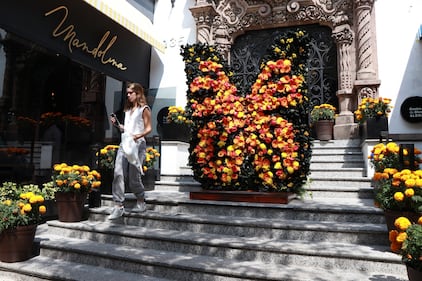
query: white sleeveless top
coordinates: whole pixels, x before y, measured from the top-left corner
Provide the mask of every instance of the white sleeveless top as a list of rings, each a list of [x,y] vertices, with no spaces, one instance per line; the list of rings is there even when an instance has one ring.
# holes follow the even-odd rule
[[[139,134],[143,132],[145,127],[143,117],[143,112],[147,107],[149,111],[150,109],[148,105],[144,105],[144,106],[135,109],[133,113],[131,113],[129,109],[129,111],[125,111],[124,132],[132,135]],[[138,140],[142,140],[145,141],[145,140],[144,136]]]

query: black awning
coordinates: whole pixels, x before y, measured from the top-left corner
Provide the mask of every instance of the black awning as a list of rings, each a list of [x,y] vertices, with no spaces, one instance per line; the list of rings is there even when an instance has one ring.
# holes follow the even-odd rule
[[[14,1],[0,1],[0,27],[6,30],[36,43],[73,60],[121,81],[133,81],[148,86],[151,49],[151,45],[127,29],[84,1],[66,0],[14,0]]]

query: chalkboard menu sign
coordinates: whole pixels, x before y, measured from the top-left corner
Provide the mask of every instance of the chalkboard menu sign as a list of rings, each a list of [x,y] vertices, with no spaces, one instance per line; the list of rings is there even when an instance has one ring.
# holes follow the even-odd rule
[[[405,100],[402,104],[400,110],[402,117],[407,121],[413,123],[422,122],[422,97],[418,96],[413,96],[415,97],[410,97],[406,99]]]

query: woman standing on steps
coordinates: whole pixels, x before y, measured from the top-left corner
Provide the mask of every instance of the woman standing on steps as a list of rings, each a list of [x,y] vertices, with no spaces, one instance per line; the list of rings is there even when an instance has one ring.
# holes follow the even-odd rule
[[[112,220],[120,217],[124,214],[125,184],[127,184],[137,199],[136,207],[131,211],[138,212],[143,212],[147,209],[144,199],[144,186],[142,182],[142,175],[144,174],[142,166],[144,162],[146,154],[146,142],[145,137],[152,131],[151,120],[151,110],[146,101],[143,87],[137,83],[130,83],[127,87],[127,99],[124,108],[124,124],[120,124],[113,113],[110,119],[113,125],[119,128],[122,133],[122,140],[116,156],[114,172],[114,177],[112,185],[113,200],[115,205],[108,219]]]

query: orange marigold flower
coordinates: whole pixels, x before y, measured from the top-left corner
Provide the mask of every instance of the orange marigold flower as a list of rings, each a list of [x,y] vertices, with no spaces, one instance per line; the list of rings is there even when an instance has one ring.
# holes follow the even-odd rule
[[[39,213],[43,215],[44,214],[46,213],[46,206],[42,205],[40,206],[39,207]]]

